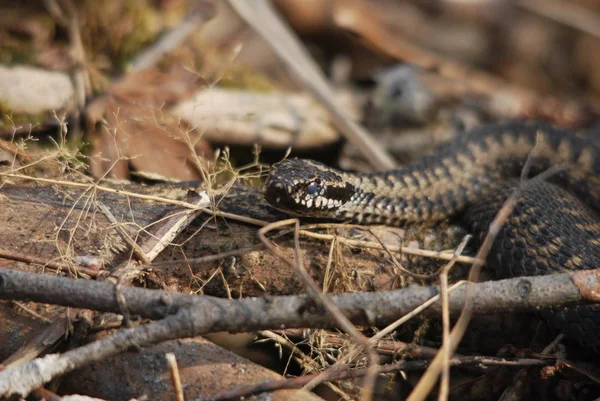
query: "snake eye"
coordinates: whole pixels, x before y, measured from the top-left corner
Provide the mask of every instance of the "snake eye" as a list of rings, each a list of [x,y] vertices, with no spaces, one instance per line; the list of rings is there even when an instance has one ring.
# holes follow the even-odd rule
[[[316,181],[312,181],[306,188],[306,190],[307,194],[312,195],[313,195],[317,192],[319,188],[319,183]]]

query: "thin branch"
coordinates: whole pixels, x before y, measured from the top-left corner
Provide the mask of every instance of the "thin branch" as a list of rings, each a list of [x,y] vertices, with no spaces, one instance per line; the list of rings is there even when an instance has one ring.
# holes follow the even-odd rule
[[[72,267],[50,260],[38,257],[34,255],[26,254],[20,252],[4,249],[0,249],[0,258],[10,260],[39,265],[47,268],[61,272],[74,272],[80,275],[86,275],[90,277],[96,277],[100,269],[88,268],[82,266]]]
[[[221,401],[243,399],[253,395],[283,389],[294,389],[303,387],[304,385],[315,378],[316,374],[312,374],[295,378],[279,380],[239,388],[223,392],[204,399],[200,398],[193,401]],[[448,363],[453,367],[470,367],[484,369],[489,366],[508,366],[541,367],[551,365],[556,362],[552,360],[524,359],[514,359],[490,357],[454,357]],[[429,366],[430,360],[416,360],[412,361],[403,361],[392,364],[384,365],[380,366],[380,373],[387,373],[399,371],[421,371],[425,369]],[[345,380],[358,377],[362,377],[367,373],[367,369],[356,369],[340,371],[331,374],[327,379],[331,381]]]

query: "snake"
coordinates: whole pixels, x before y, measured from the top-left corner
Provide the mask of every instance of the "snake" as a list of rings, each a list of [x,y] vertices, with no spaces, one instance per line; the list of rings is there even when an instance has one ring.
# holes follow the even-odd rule
[[[536,121],[505,121],[481,125],[441,145],[412,162],[397,169],[371,173],[357,173],[336,169],[312,160],[289,158],[272,165],[265,182],[264,195],[267,202],[275,208],[295,216],[357,223],[402,226],[418,223],[433,223],[455,218],[466,226],[480,245],[487,232],[490,224],[511,193],[519,188],[519,195],[510,215],[497,234],[486,260],[500,278],[541,275],[600,267],[600,142],[594,136]],[[600,348],[600,305],[591,304],[553,309],[542,315],[553,327],[586,347]],[[546,179],[536,181],[534,177],[550,169],[556,170]]]

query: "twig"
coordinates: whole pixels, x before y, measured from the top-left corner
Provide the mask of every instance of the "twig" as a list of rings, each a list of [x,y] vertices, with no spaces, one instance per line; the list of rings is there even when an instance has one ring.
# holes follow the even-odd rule
[[[175,354],[171,353],[167,353],[165,356],[171,377],[172,383],[174,388],[175,398],[176,401],[184,401],[184,397],[179,371]]]
[[[230,257],[243,255],[252,252],[262,249],[265,249],[263,243],[252,246],[233,250],[205,256],[201,257],[185,259],[181,260],[177,260],[154,262],[146,266],[148,268],[161,267],[168,266],[185,264],[190,265],[197,265],[206,263],[213,262]]]
[[[407,275],[414,278],[427,280],[428,279],[432,279],[438,276],[439,272],[435,272],[431,274],[420,274],[412,272],[403,267],[390,250],[372,230],[368,228],[368,232],[375,238],[377,242],[381,247],[388,255],[392,261],[393,264],[401,271]],[[456,259],[455,257],[451,261]]]
[[[201,208],[206,208],[210,203],[205,191],[195,195],[188,195],[188,203],[197,207],[196,210],[185,207],[177,207],[150,227],[147,231],[149,236],[140,241],[133,249],[138,249],[144,256],[143,262],[148,264],[152,262],[175,238],[181,232],[202,212]],[[113,270],[110,275],[110,280],[117,282],[122,283],[134,277],[143,269],[148,268],[148,266],[139,266],[129,261],[127,261]]]
[[[131,63],[130,73],[148,68],[154,65],[166,54],[178,46],[204,23],[213,18],[215,14],[215,5],[213,1],[209,0],[203,0],[198,3],[186,18],[174,28],[165,33],[161,38],[150,47],[139,53]]]
[[[265,392],[269,392],[282,389],[294,389],[303,387],[305,384],[314,379],[315,374],[311,374],[291,379],[277,380],[252,386],[248,386],[232,390],[227,391],[214,395],[209,398],[200,398],[192,401],[221,401],[242,399],[254,395]],[[466,366],[485,369],[488,366],[546,366],[555,363],[551,360],[525,359],[513,359],[490,357],[455,357],[450,360],[449,364],[454,367],[464,367]],[[380,373],[388,373],[402,370],[407,372],[424,370],[429,364],[431,360],[417,360],[413,361],[403,361],[392,364],[384,365],[380,365]],[[344,380],[363,376],[367,373],[367,369],[362,368],[335,372],[327,379],[331,381]]]
[[[430,347],[407,343],[399,341],[375,339],[375,336],[369,339],[370,342],[374,342],[375,344],[374,348],[381,354],[390,355],[395,355],[401,352],[414,358],[433,358],[438,351],[437,349]],[[324,343],[340,346],[344,345],[347,341],[342,334],[329,332],[326,332],[321,335]],[[309,330],[303,329],[285,329],[280,331],[280,332],[288,337],[306,339],[310,338],[310,335],[304,334]],[[455,354],[457,356],[461,356],[463,355]]]
[[[272,48],[295,78],[330,112],[337,126],[350,142],[360,150],[374,167],[380,171],[395,167],[395,162],[387,152],[370,135],[366,130],[352,120],[339,105],[327,81],[304,47],[289,28],[283,24],[269,3],[263,0],[257,0],[250,2],[243,0],[229,0],[230,4],[236,11]]]
[[[139,260],[145,264],[151,263],[151,261],[145,253],[141,248],[117,220],[109,209],[109,208],[100,202],[96,202],[96,206],[104,215],[112,225],[113,227],[126,244],[130,246],[134,254]]]
[[[330,241],[334,238],[336,238],[338,242],[345,245],[363,248],[368,248],[386,250],[379,242],[355,240],[346,238],[339,236],[335,236],[328,234],[315,233],[301,229],[301,234],[307,237],[317,239]],[[454,257],[453,253],[446,252],[432,251],[422,249],[400,246],[385,245],[389,252],[401,252],[410,255],[427,257],[449,261],[453,259]],[[460,256],[456,258],[456,262],[471,264],[475,263],[477,259],[472,257],[464,256]]]
[[[296,345],[286,338],[272,331],[267,330],[263,330],[258,333],[267,338],[277,342],[280,347],[285,347],[291,354],[295,356],[300,364],[304,367],[308,367],[308,371],[317,371],[319,368],[317,362],[311,358],[295,346]],[[330,389],[343,398],[348,398],[348,396],[338,387],[332,383],[327,382],[326,384]]]
[[[24,254],[20,252],[12,251],[4,249],[0,249],[0,258],[10,260],[18,261],[31,264],[35,264],[61,272],[74,272],[81,275],[86,275],[90,277],[96,277],[100,270],[80,266],[75,268],[63,265],[53,261],[49,261],[43,258],[38,257],[34,255]]]
[[[0,372],[0,396],[7,395],[9,390],[28,392],[54,377],[65,372],[118,353],[135,344],[142,346],[171,339],[222,331],[236,332],[285,327],[330,327],[332,322],[328,314],[308,296],[299,296],[252,298],[233,300],[203,297],[126,287],[121,290],[127,302],[130,313],[150,318],[157,318],[177,314],[157,323],[121,332],[114,336],[66,353],[60,356],[52,355],[11,370]],[[472,310],[482,313],[494,311],[535,309],[562,306],[585,301],[600,302],[600,269],[563,274],[518,278],[470,285]],[[120,307],[114,296],[114,288],[111,284],[87,280],[77,280],[5,269],[0,269],[0,298],[44,302],[120,313]],[[371,326],[383,324],[421,304],[437,292],[437,288],[408,288],[389,292],[345,294],[330,298],[353,323]],[[451,315],[460,312],[465,302],[466,289],[462,286],[450,294],[449,308]],[[438,315],[440,308],[437,303],[427,310]]]
[[[340,243],[346,245],[359,248],[376,249],[383,250],[387,249],[388,252],[401,252],[405,254],[449,261],[455,257],[452,253],[428,250],[410,247],[387,245],[386,243],[385,248],[378,242],[365,241],[349,239],[338,235],[316,233],[305,230],[300,230],[300,234],[307,237],[327,241],[331,241],[335,240]],[[200,264],[215,261],[230,256],[235,256],[264,248],[264,244],[259,244],[250,247],[202,257],[168,261],[155,262],[147,267],[155,267],[184,264]],[[474,263],[476,258],[462,255],[456,258],[456,262],[470,264]],[[329,224],[328,227],[335,227],[339,224]],[[261,221],[261,225],[268,223]],[[283,231],[282,235],[287,232]]]

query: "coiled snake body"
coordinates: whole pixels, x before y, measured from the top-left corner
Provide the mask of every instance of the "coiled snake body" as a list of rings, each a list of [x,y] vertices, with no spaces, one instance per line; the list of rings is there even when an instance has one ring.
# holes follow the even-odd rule
[[[414,163],[396,170],[365,174],[357,174],[336,170],[314,161],[294,159],[288,159],[272,166],[265,185],[265,199],[275,207],[295,215],[351,221],[366,224],[404,225],[408,223],[440,221],[453,216],[459,217],[480,241],[485,235],[490,222],[516,185],[530,153],[535,146],[530,162],[530,176],[557,165],[563,164],[565,168],[545,182],[524,187],[514,210],[499,234],[488,257],[487,264],[496,270],[500,278],[546,274],[567,270],[600,268],[600,141],[541,123],[508,122],[482,126],[443,145]],[[548,315],[550,324],[586,346],[600,347],[600,305],[584,305],[554,311]]]

